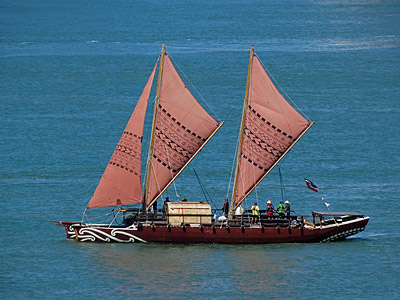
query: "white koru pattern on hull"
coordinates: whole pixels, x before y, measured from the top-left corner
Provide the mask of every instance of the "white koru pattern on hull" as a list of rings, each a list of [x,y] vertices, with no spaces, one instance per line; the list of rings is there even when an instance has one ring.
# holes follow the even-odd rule
[[[69,226],[67,230],[67,234],[68,234],[70,239],[75,239],[75,237],[76,237],[74,228],[71,226]]]
[[[78,239],[83,242],[88,241],[92,241],[92,242],[96,241],[111,242],[111,241],[116,242],[126,243],[138,241],[145,243],[148,242],[138,237],[119,228],[113,229],[110,234],[107,233],[100,229],[96,228],[84,227],[79,230]],[[127,237],[127,239],[120,239],[115,236],[118,234],[123,235]]]

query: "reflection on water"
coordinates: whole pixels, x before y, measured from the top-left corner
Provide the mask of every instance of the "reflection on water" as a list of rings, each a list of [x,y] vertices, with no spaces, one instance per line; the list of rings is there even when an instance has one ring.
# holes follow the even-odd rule
[[[343,242],[306,244],[258,245],[221,245],[121,244],[74,243],[73,247],[83,252],[92,279],[102,284],[101,288],[105,297],[120,298],[180,299],[195,296],[196,299],[210,299],[214,298],[231,299],[253,298],[260,299],[290,299],[307,298],[317,298],[324,293],[326,288],[335,293],[344,297],[363,296],[363,290],[368,289],[368,280],[373,280],[374,265],[369,263],[368,257],[377,251],[370,240],[353,238]],[[359,277],[359,266],[354,264],[354,260],[363,263],[364,275]],[[386,268],[389,274],[395,272],[389,263]],[[335,282],[327,282],[327,278],[334,278]],[[366,251],[359,253],[360,247]],[[342,276],[345,267],[346,276]],[[365,247],[370,243],[372,247]]]
[[[120,289],[114,292],[122,293],[130,296],[135,295],[159,297],[166,294],[173,297],[182,297],[189,293],[204,298],[209,298],[218,290],[222,295],[233,294],[233,298],[241,296],[260,295],[267,291],[273,295],[280,295],[282,291],[296,284],[298,280],[295,276],[297,265],[302,259],[293,255],[293,250],[298,253],[303,246],[283,245],[177,245],[139,244],[129,245],[123,244],[79,244],[86,250],[93,261],[94,272],[98,272],[100,276],[104,276],[115,282],[121,281],[121,285],[114,285]]]

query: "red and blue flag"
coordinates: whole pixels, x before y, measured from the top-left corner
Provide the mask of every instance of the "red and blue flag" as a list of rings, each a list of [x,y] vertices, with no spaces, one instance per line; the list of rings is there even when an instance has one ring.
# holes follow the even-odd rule
[[[315,192],[319,193],[317,192],[319,192],[318,187],[309,180],[304,178],[306,183],[307,187]]]

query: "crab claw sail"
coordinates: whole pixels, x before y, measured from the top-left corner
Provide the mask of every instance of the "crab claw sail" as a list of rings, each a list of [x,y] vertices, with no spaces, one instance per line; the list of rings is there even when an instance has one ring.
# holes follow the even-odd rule
[[[236,169],[235,180],[232,203],[232,210],[240,204],[263,179],[268,173],[296,142],[299,137],[307,131],[311,123],[307,120],[290,105],[277,89],[271,80],[252,48],[250,57],[248,78],[242,120]]]
[[[147,182],[148,188],[145,197],[147,208],[160,196],[187,164],[198,152],[221,126],[198,102],[187,88],[180,77],[166,52],[162,64],[162,74],[160,83],[158,105],[156,113],[154,131],[154,147],[149,151],[151,155],[148,173],[148,178]]]

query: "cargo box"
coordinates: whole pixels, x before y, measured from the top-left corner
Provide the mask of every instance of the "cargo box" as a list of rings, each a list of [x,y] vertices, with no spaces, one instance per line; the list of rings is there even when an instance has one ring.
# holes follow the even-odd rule
[[[178,224],[182,223],[191,224],[212,223],[212,217],[211,206],[209,203],[197,202],[166,202],[164,209],[168,222],[173,224],[174,223]]]

